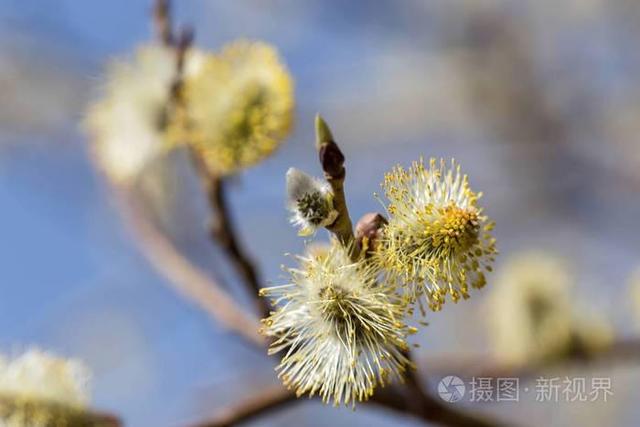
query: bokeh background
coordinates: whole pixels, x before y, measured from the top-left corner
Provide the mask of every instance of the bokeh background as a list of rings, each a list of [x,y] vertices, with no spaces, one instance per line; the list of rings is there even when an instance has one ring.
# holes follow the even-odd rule
[[[640,140],[640,3],[634,0],[502,1],[442,0],[366,1],[276,0],[192,1],[175,2],[176,21],[193,25],[198,45],[213,49],[239,37],[264,39],[278,46],[296,81],[296,130],[278,154],[234,180],[230,191],[232,206],[245,243],[267,282],[278,282],[285,252],[302,252],[304,243],[289,225],[284,207],[284,173],[291,165],[319,175],[313,144],[313,115],[319,110],[329,122],[347,157],[349,202],[354,216],[382,208],[374,196],[385,171],[397,163],[406,164],[420,156],[456,157],[470,176],[472,187],[483,191],[485,211],[496,220],[499,249],[498,268],[513,254],[534,248],[563,258],[572,266],[580,296],[615,326],[618,337],[630,337],[635,333],[626,282],[640,260]],[[107,61],[152,38],[148,0],[41,0],[36,2],[0,0],[0,350],[11,353],[35,345],[85,360],[94,372],[94,406],[119,413],[130,426],[176,426],[202,419],[226,403],[240,400],[250,389],[277,384],[272,362],[225,331],[195,306],[177,296],[140,253],[114,205],[106,180],[92,165],[81,126],[85,107],[93,98]],[[164,185],[151,183],[140,191],[150,213],[194,263],[231,284],[238,281],[206,237],[207,207],[186,158],[177,153],[160,168]],[[473,408],[527,425],[638,425],[640,414],[637,404],[638,371],[627,365],[571,374],[611,376],[615,395],[606,403],[542,404],[530,396],[517,403],[487,404]],[[475,292],[471,300],[427,317],[430,325],[417,336],[421,356],[485,354],[489,332],[482,320],[483,292]],[[302,401],[251,425],[419,425],[416,421],[370,407],[334,411],[315,402]],[[231,292],[246,303],[242,287],[234,286]]]

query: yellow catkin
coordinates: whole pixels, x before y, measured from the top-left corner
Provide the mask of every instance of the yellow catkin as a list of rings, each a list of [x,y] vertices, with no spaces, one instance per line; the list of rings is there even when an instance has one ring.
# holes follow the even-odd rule
[[[262,42],[237,41],[225,47],[220,54],[204,56],[200,62],[187,70],[182,87],[182,108],[176,116],[171,127],[170,138],[175,143],[187,143],[200,153],[211,172],[220,175],[232,174],[261,162],[277,149],[290,132],[294,105],[293,82],[286,68],[282,63],[275,48]]]
[[[612,328],[605,319],[577,304],[571,291],[574,280],[563,260],[538,251],[529,251],[516,255],[509,259],[501,270],[487,299],[486,312],[487,329],[495,357],[512,364],[541,363],[557,360],[572,354],[585,357],[609,345],[613,338]]]
[[[434,311],[440,310],[447,294],[455,302],[469,297],[469,288],[482,288],[486,283],[485,271],[491,271],[496,252],[495,240],[490,233],[494,225],[483,213],[477,202],[481,195],[470,190],[467,176],[461,174],[459,166],[453,160],[448,168],[444,160],[438,161],[432,158],[427,167],[422,160],[415,162],[406,170],[399,166],[386,174],[382,186],[388,201],[387,210],[390,216],[388,225],[384,229],[377,257],[380,266],[386,270],[390,279],[407,285],[407,299],[417,302],[424,314],[423,301]]]

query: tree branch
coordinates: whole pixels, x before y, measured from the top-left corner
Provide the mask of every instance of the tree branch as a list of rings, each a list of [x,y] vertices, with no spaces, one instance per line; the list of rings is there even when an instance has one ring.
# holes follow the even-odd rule
[[[445,426],[466,427],[497,427],[505,424],[469,413],[459,411],[437,399],[425,392],[416,366],[413,361],[412,353],[407,349],[406,354],[411,364],[405,376],[405,386],[401,387],[397,385],[381,390],[372,397],[372,401],[390,409],[414,416],[427,422]]]
[[[213,240],[219,244],[232,262],[246,284],[259,311],[265,317],[269,316],[270,307],[269,302],[259,297],[258,292],[261,286],[256,267],[239,243],[226,197],[224,178],[210,173],[199,153],[191,149],[191,156],[208,198],[209,204],[214,216],[212,221],[210,234]],[[170,10],[170,2],[166,0],[156,0],[153,13],[155,28],[161,42],[167,46],[173,47],[176,51],[176,77],[171,89],[170,103],[176,105],[181,104],[180,93],[185,55],[193,40],[193,32],[188,28],[181,31],[177,38],[173,34]]]
[[[202,158],[196,151],[191,150],[193,160],[199,175],[211,209],[213,214],[210,232],[211,238],[220,245],[232,262],[236,270],[241,276],[255,303],[259,313],[265,317],[269,317],[270,303],[264,298],[259,298],[258,293],[262,286],[255,265],[240,244],[236,233],[226,195],[226,183],[225,178],[210,174]]]
[[[640,338],[633,339],[621,340],[588,357],[574,355],[553,364],[537,365],[508,366],[494,361],[487,364],[485,356],[478,358],[451,364],[452,357],[442,357],[425,360],[421,364],[427,364],[434,370],[444,375],[455,375],[463,377],[530,378],[546,369],[577,365],[596,366],[600,364],[640,363]],[[424,392],[416,377],[409,375],[405,387],[394,385],[379,390],[368,402],[433,423],[451,426],[494,426],[499,424],[453,409]],[[235,406],[225,408],[211,420],[197,425],[196,427],[217,427],[234,425],[240,422],[246,421],[280,408],[285,404],[297,401],[294,394],[283,387],[265,389],[249,399],[249,404],[242,402]]]
[[[381,389],[366,403],[373,404],[407,415],[411,415],[426,422],[447,426],[464,427],[496,427],[504,424],[459,411],[435,399],[424,391],[414,370],[409,369],[406,376],[406,383],[402,385],[395,384]],[[235,425],[269,413],[297,400],[295,394],[281,386],[265,389],[237,405],[224,408],[212,419],[194,426],[195,427],[225,427]],[[410,353],[406,356],[411,358]]]
[[[116,206],[133,236],[142,253],[156,270],[165,277],[178,293],[194,303],[227,328],[235,332],[241,337],[255,346],[263,349],[266,343],[264,339],[258,332],[260,325],[256,318],[243,310],[221,286],[204,272],[183,256],[170,239],[153,224],[142,211],[138,203],[133,198],[128,196],[127,190],[122,188],[115,188]]]
[[[157,37],[164,45],[169,46],[174,43],[172,31],[171,8],[170,2],[167,0],[155,0],[152,11],[153,21],[154,27],[156,31]]]
[[[436,400],[422,391],[421,387],[414,385],[409,386],[393,385],[380,390],[366,403],[376,405],[406,415],[410,415],[429,423],[433,423],[445,426],[466,427],[493,427],[504,425],[499,423],[468,414],[446,405]],[[281,408],[288,404],[303,401],[303,399],[298,399],[293,392],[279,386],[263,390],[239,404],[226,407],[212,418],[204,422],[192,425],[195,427],[227,427],[251,420]]]
[[[405,387],[393,386],[383,389],[372,397],[371,402],[391,410],[423,420],[427,423],[453,427],[495,427],[511,425],[486,417],[479,416],[463,410],[459,410],[443,402],[424,392],[420,386],[408,383]]]
[[[426,358],[421,361],[421,365],[430,366],[432,372],[437,372],[443,375],[454,375],[465,378],[516,378],[525,379],[534,377],[544,370],[556,369],[568,366],[574,366],[596,367],[601,365],[640,364],[640,338],[631,338],[617,341],[595,352],[589,353],[570,353],[565,357],[543,364],[535,363],[515,365],[504,363],[486,356],[477,356],[456,362],[455,357],[441,356],[437,358]]]
[[[297,399],[294,393],[280,385],[276,385],[259,391],[248,397],[238,405],[230,405],[222,409],[209,420],[199,423],[194,424],[190,427],[227,427],[232,426],[249,421],[257,417],[263,416],[270,412],[275,411],[290,403],[295,403]]]

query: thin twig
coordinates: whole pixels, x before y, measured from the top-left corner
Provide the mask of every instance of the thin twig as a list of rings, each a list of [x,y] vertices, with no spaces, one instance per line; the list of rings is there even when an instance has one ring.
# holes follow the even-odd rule
[[[404,387],[394,386],[382,390],[372,397],[371,403],[420,419],[428,423],[452,427],[495,427],[511,425],[485,416],[480,416],[467,411],[457,409],[438,400],[423,391],[421,387],[416,384],[408,384]]]
[[[171,15],[171,6],[169,0],[156,0],[154,4],[152,12],[154,28],[155,28],[158,38],[164,45],[169,46],[173,44],[172,24]]]
[[[401,350],[408,361],[407,365],[407,369],[404,374],[404,382],[407,390],[401,390],[407,397],[404,399],[406,407],[411,408],[411,412],[416,413],[420,411],[423,404],[423,400],[425,400],[425,394],[422,389],[422,379],[418,371],[418,367],[413,356],[413,354],[410,348]]]
[[[413,361],[413,357],[410,351],[406,351],[406,355],[412,365],[405,374],[405,387],[397,385],[382,390],[372,397],[372,401],[387,408],[396,410],[400,412],[410,414],[425,421],[445,426],[468,427],[494,427],[506,424],[470,413],[459,411],[445,404],[440,400],[436,399],[430,394],[425,392],[418,370]]]
[[[136,200],[128,196],[128,190],[120,188],[115,190],[117,207],[140,248],[141,252],[158,272],[168,279],[178,293],[190,300],[227,328],[235,332],[251,344],[260,348],[264,348],[265,340],[258,332],[260,325],[256,318],[249,313],[245,312],[221,286],[204,272],[183,256],[167,236],[157,228],[143,212]]]
[[[226,181],[220,177],[216,177],[211,180],[208,195],[210,204],[215,215],[211,227],[211,234],[226,252],[237,270],[241,275],[260,311],[266,317],[269,315],[270,307],[267,299],[259,298],[258,294],[261,287],[261,283],[258,277],[257,270],[253,262],[246,253],[239,242],[232,219],[227,200],[226,193]]]
[[[375,405],[407,415],[413,416],[426,422],[455,427],[495,427],[503,424],[460,411],[434,399],[416,386],[408,386],[394,385],[380,390],[366,403]],[[209,420],[194,425],[193,427],[227,427],[251,420],[281,408],[288,404],[306,400],[296,398],[295,393],[280,386],[266,389],[238,404],[226,407]],[[419,403],[415,406],[413,402]]]
[[[232,218],[226,195],[226,180],[222,177],[209,173],[201,156],[196,151],[192,150],[192,158],[198,172],[211,209],[213,213],[210,234],[213,241],[218,243],[225,252],[242,278],[256,304],[258,311],[265,317],[269,317],[270,307],[268,300],[258,297],[259,290],[262,286],[255,265],[240,244]]]
[[[469,357],[464,360],[456,361],[455,356],[440,356],[421,360],[421,365],[429,366],[432,372],[437,372],[443,375],[454,375],[464,378],[515,378],[524,379],[531,378],[546,370],[555,370],[570,366],[572,367],[581,366],[591,368],[605,365],[640,364],[640,338],[631,338],[617,341],[599,350],[588,353],[572,353],[564,357],[547,363],[509,364],[493,359],[486,355]]]
[[[284,406],[297,400],[295,394],[282,386],[279,385],[260,390],[242,401],[241,404],[228,406],[218,411],[214,417],[204,422],[192,425],[192,427],[228,427],[252,420],[257,417],[263,416],[270,412],[277,410]]]
[[[226,199],[224,178],[210,173],[200,155],[197,151],[191,150],[192,159],[199,175],[208,198],[210,207],[214,215],[211,226],[211,237],[224,250],[250,291],[252,298],[257,306],[260,314],[267,318],[270,311],[270,306],[268,301],[257,296],[261,285],[256,268],[253,262],[241,246],[232,220],[232,216]],[[193,41],[193,31],[188,28],[183,29],[176,38],[173,32],[170,11],[170,2],[166,0],[157,0],[154,9],[154,22],[159,39],[166,45],[172,47],[176,50],[176,75],[171,90],[170,104],[168,108],[178,106],[182,102],[180,89],[182,81],[185,56]]]

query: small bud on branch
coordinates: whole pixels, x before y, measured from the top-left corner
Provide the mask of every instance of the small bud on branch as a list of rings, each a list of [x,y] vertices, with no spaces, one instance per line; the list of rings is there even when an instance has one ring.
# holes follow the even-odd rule
[[[325,178],[331,187],[334,197],[333,202],[334,208],[338,213],[337,219],[331,224],[325,227],[334,234],[343,246],[350,249],[350,254],[352,259],[356,259],[359,254],[359,250],[354,243],[353,229],[346,202],[344,190],[344,182],[346,174],[344,166],[345,157],[336,143],[333,138],[332,132],[322,117],[318,114],[315,121],[316,133],[316,148],[318,149],[319,159],[324,172]]]
[[[343,154],[336,143],[332,141],[328,142],[322,143],[319,149],[319,157],[324,173],[334,179],[344,177],[345,171],[343,164],[345,159]]]
[[[323,170],[327,176],[336,179],[343,177],[345,173],[344,166],[345,157],[338,146],[335,142],[332,134],[328,126],[321,116],[317,114],[316,119],[316,146],[318,150],[320,163],[321,163]]]
[[[380,235],[382,227],[388,223],[387,219],[381,214],[372,212],[363,215],[357,223],[355,229],[355,238],[357,246],[359,247],[361,251],[365,250],[367,253],[375,251],[376,246],[379,242]]]

